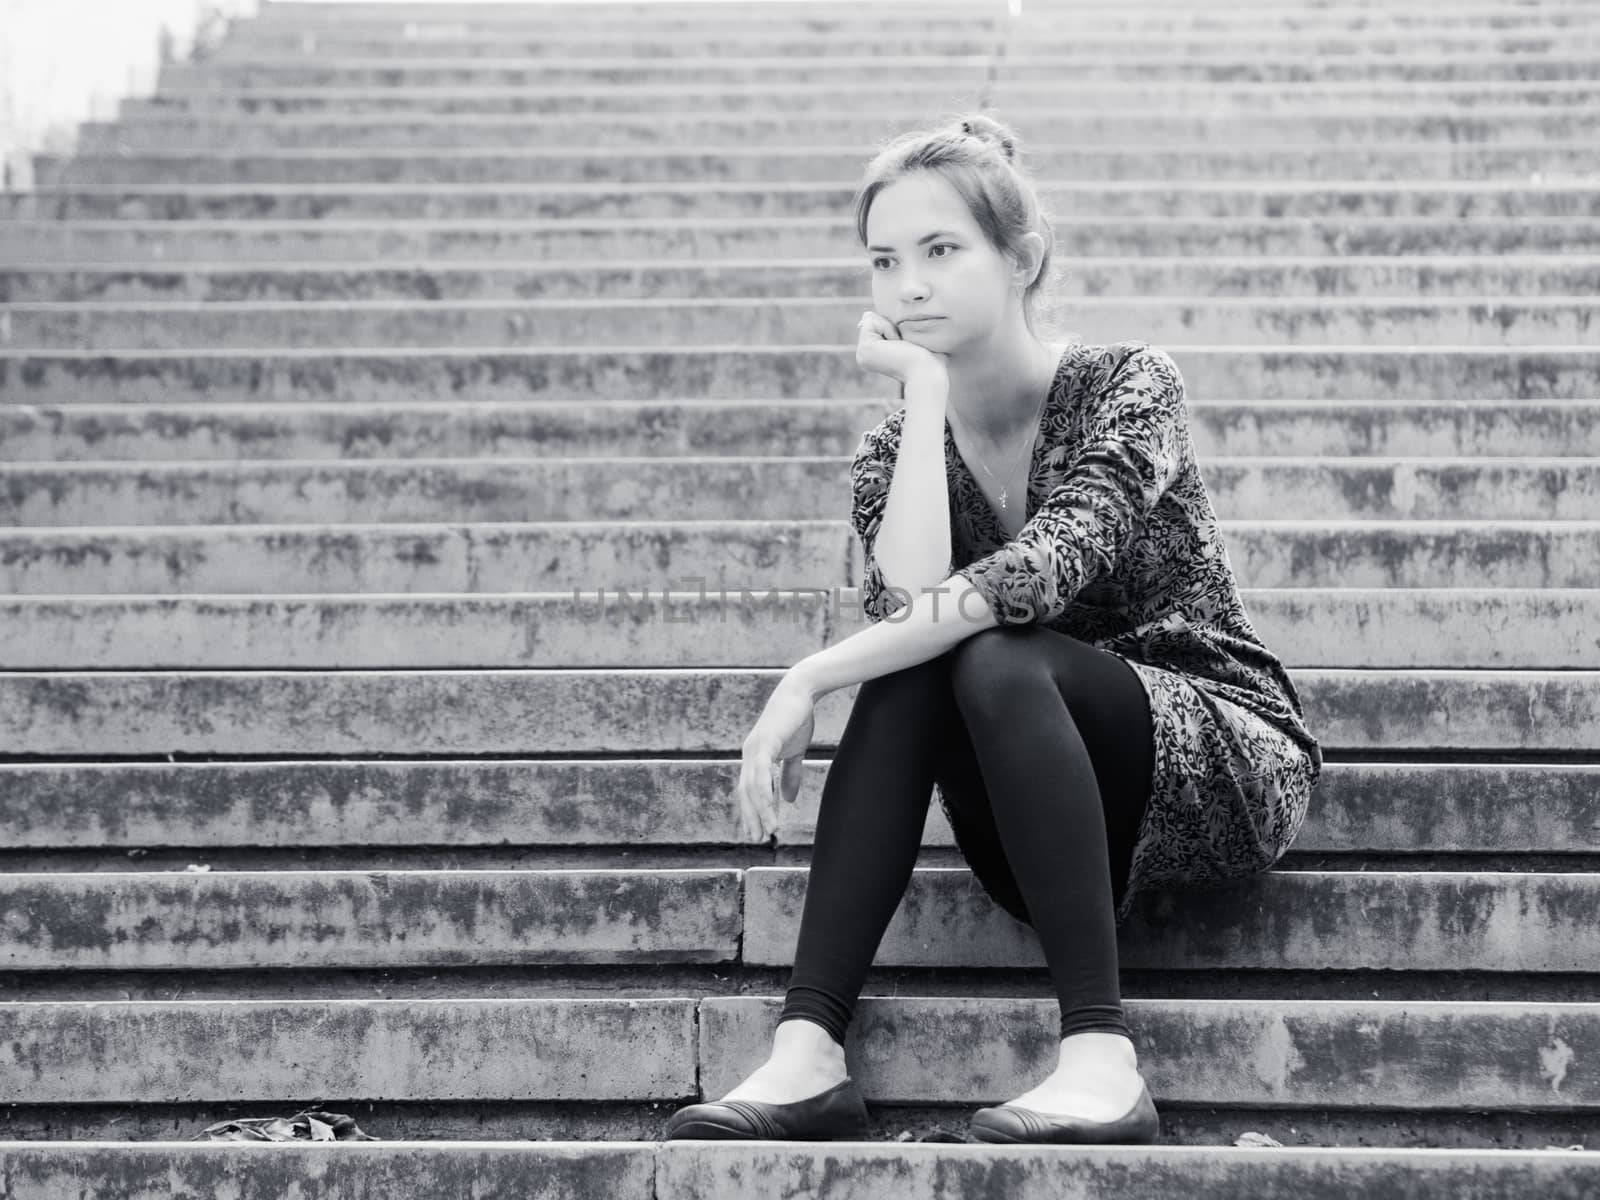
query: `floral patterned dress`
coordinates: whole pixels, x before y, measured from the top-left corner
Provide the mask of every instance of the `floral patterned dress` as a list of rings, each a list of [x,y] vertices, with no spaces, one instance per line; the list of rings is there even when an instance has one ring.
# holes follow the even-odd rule
[[[1211,887],[1263,871],[1284,855],[1302,825],[1323,762],[1319,742],[1306,728],[1300,697],[1279,659],[1262,644],[1248,619],[1192,445],[1182,377],[1170,356],[1141,342],[1068,345],[1049,389],[1027,482],[1027,523],[1009,540],[945,426],[945,457],[951,520],[952,561],[943,578],[959,573],[986,598],[1001,625],[1037,622],[1124,657],[1146,688],[1153,722],[1154,763],[1150,792],[1115,921],[1122,926],[1141,887]],[[884,620],[910,602],[906,592],[885,586],[874,552],[906,416],[903,406],[863,435],[852,462],[852,523],[866,555],[860,602],[869,621]],[[938,787],[937,798],[962,844],[958,817]],[[974,874],[991,898],[997,891],[968,854]]]

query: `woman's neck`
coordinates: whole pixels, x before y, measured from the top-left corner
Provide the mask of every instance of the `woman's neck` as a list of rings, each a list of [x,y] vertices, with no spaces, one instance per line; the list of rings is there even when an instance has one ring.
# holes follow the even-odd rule
[[[993,357],[975,371],[963,371],[959,363],[952,362],[949,368],[950,386],[947,396],[947,409],[954,410],[955,420],[969,437],[990,448],[1013,445],[1023,429],[1035,423],[1059,365],[1063,347],[1035,342],[1030,335],[1022,354]]]

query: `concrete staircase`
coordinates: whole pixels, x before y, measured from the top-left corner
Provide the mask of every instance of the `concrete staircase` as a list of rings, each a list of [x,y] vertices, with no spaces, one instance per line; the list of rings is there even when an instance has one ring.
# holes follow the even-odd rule
[[[41,159],[38,190],[0,199],[0,1195],[6,1197],[795,1197],[1472,1198],[1600,1195],[1600,954],[1600,2],[1275,0],[872,6],[268,4],[206,61],[169,68],[159,93],[84,131],[77,156]],[[661,1143],[672,1109],[727,1090],[763,1058],[792,960],[818,793],[855,688],[823,699],[806,783],[773,851],[741,844],[732,793],[741,741],[786,666],[859,628],[846,470],[859,433],[896,404],[894,384],[855,367],[853,326],[869,290],[847,203],[872,146],[903,129],[988,105],[1019,128],[1063,240],[1065,328],[1092,342],[1137,336],[1171,351],[1185,374],[1201,459],[1256,626],[1291,668],[1329,762],[1303,836],[1278,869],[1234,890],[1150,894],[1122,937],[1125,1003],[1165,1131],[1156,1148],[955,1145],[973,1108],[1022,1093],[1055,1065],[1055,1002],[1036,940],[976,889],[933,805],[922,860],[859,1004],[849,1054],[878,1126],[868,1143]],[[337,1147],[192,1143],[209,1122],[309,1108],[346,1112],[383,1141]]]

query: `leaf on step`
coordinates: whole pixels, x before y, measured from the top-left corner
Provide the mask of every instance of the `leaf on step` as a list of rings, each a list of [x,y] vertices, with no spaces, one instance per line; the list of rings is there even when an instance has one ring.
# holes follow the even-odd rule
[[[1269,1135],[1253,1131],[1242,1133],[1233,1144],[1238,1147],[1280,1147],[1284,1145]]]
[[[243,1118],[221,1121],[209,1126],[189,1140],[293,1142],[298,1141],[357,1141],[382,1140],[362,1131],[351,1116],[336,1113],[303,1111],[289,1118],[277,1117]]]

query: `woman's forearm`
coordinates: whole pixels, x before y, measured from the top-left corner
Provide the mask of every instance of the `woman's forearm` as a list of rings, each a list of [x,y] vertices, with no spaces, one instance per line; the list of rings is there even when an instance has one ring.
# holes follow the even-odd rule
[[[960,575],[952,575],[937,586],[912,592],[908,605],[886,618],[829,647],[807,656],[790,669],[790,673],[805,684],[814,699],[831,691],[925,662],[950,650],[965,639],[998,623],[982,594]]]
[[[952,559],[944,437],[948,381],[942,372],[913,375],[905,385],[906,412],[901,431],[901,442],[876,542],[875,557],[885,584],[915,591],[942,578]]]

